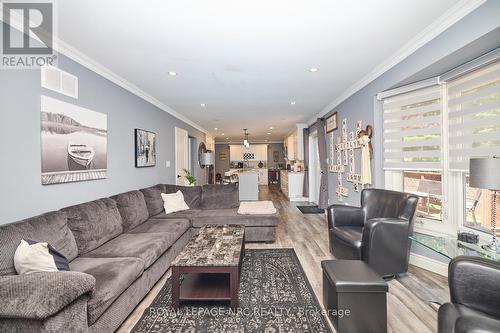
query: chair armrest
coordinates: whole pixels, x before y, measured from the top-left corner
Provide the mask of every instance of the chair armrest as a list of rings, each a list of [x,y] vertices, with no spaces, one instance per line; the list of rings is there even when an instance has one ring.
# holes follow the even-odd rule
[[[399,268],[395,270],[406,271],[410,247],[409,232],[409,220],[402,218],[374,218],[366,221],[363,231],[362,240],[362,252],[363,260],[375,267],[379,267],[379,273],[383,275],[386,268],[393,267],[388,270],[394,270],[394,266]]]
[[[449,265],[449,282],[451,302],[461,304],[495,317],[500,318],[500,263],[498,262],[478,257],[459,256],[453,259]]]
[[[81,296],[93,292],[96,281],[94,277],[88,274],[77,272],[40,272],[22,275],[14,275],[0,276],[0,298],[1,302],[0,311],[0,318],[9,318],[32,319],[41,320],[56,314]]]
[[[500,320],[496,320],[489,318],[485,317],[469,316],[462,316],[457,319],[455,326],[455,333],[472,333],[476,332],[487,333],[495,333],[500,332]]]
[[[345,226],[363,226],[363,212],[360,207],[356,207],[344,205],[332,205],[327,208],[327,210],[329,229],[334,227]]]

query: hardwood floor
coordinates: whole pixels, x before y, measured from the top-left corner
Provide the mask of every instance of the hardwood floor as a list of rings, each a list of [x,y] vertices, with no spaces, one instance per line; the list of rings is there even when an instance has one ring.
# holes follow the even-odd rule
[[[327,222],[325,216],[317,214],[302,214],[295,206],[305,203],[289,202],[276,185],[260,187],[260,200],[272,200],[279,213],[279,223],[277,229],[277,241],[271,244],[261,243],[248,243],[245,248],[294,248],[318,299],[322,304],[322,282],[321,261],[335,258],[329,253],[328,244]],[[408,273],[389,282],[388,305],[388,331],[394,333],[405,332],[437,332],[437,314],[435,302],[441,303],[449,300],[447,282],[446,278],[411,265]],[[150,305],[170,275],[170,269],[160,280],[119,329],[120,333],[129,332],[140,318],[145,309]]]

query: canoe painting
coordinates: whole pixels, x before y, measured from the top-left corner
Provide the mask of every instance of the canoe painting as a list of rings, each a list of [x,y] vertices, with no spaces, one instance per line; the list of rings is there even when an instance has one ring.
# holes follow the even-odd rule
[[[102,113],[84,108],[46,96],[42,96],[41,105],[41,131],[42,169],[41,179],[43,185],[93,180],[106,178],[107,168],[107,115]]]

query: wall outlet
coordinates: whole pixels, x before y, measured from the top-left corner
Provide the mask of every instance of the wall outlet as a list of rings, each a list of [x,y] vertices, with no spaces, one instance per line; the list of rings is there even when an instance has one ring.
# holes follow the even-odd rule
[[[168,169],[171,165],[171,162],[170,161],[166,161],[166,166]]]

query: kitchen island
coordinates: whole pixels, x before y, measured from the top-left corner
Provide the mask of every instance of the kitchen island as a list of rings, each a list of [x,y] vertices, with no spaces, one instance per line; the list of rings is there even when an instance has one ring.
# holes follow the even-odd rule
[[[239,190],[239,201],[254,201],[258,200],[259,188],[258,190],[259,182],[259,177],[258,172],[252,169],[232,169],[224,174],[227,176],[231,176],[236,174],[238,176]]]

